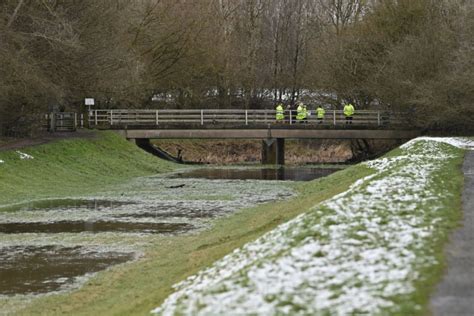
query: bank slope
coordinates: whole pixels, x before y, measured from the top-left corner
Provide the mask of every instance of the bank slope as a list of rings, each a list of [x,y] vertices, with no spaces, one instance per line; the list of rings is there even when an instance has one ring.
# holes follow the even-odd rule
[[[423,314],[433,285],[439,280],[443,266],[442,248],[449,232],[459,223],[462,180],[460,167],[465,152],[458,147],[473,146],[472,142],[461,139],[435,139],[423,138],[410,142],[386,156],[366,164],[374,173],[356,182],[349,190],[313,207],[310,211],[282,225],[258,239],[233,252],[206,269],[175,286],[176,291],[154,312],[165,315],[183,314],[190,315],[225,314],[231,311],[236,314],[329,314],[345,315],[355,313],[382,314]]]
[[[7,204],[42,198],[60,197],[91,193],[98,191],[109,185],[117,183],[128,178],[173,170],[174,165],[144,152],[133,144],[129,142],[112,132],[97,132],[97,137],[84,139],[70,139],[24,149],[0,152],[0,204]]]

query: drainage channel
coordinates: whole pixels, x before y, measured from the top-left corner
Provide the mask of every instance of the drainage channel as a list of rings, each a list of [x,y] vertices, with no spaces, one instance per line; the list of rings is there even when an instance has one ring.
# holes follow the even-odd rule
[[[90,233],[109,232],[132,233],[159,233],[163,234],[174,233],[182,233],[192,229],[193,225],[185,223],[172,223],[136,222],[104,221],[59,221],[55,222],[22,222],[0,223],[0,233],[9,234],[38,233],[47,233],[51,234],[62,233],[79,233],[86,232]]]
[[[134,253],[128,253],[105,251],[95,251],[82,247],[68,247],[46,246],[41,247],[31,246],[14,246],[0,248],[0,295],[33,294],[38,294],[67,289],[76,282],[78,277],[103,270],[110,266],[126,262],[134,258]]]
[[[3,241],[0,245],[0,303],[7,302],[9,297],[21,295],[32,296],[66,290],[76,287],[91,274],[134,259],[146,246],[158,238],[170,238],[208,227],[217,218],[228,215],[240,209],[272,201],[286,199],[295,195],[294,191],[290,187],[270,181],[236,180],[214,180],[191,178],[172,179],[159,176],[137,179],[100,196],[75,199],[71,198],[51,200],[35,201],[0,209],[0,237]]]

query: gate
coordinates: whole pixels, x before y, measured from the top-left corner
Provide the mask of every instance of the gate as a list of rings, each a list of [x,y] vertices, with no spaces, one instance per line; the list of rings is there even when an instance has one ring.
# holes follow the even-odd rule
[[[59,131],[76,131],[77,127],[77,113],[73,112],[57,112],[55,113],[51,113],[47,115],[48,125],[48,131],[52,132]]]

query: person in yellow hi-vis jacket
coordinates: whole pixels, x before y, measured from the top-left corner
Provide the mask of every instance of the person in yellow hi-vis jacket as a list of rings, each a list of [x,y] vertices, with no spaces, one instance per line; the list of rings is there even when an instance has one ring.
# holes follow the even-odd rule
[[[350,103],[345,104],[343,111],[344,114],[346,118],[346,124],[352,124],[353,116],[355,112],[354,106],[349,102]]]
[[[301,102],[299,102],[297,109],[297,113],[296,120],[300,123],[302,123],[304,119],[305,115],[303,103]]]
[[[308,118],[309,114],[307,107],[304,103],[303,105],[302,119],[305,124],[306,123],[308,122]]]
[[[325,109],[319,105],[316,110],[317,117],[318,121],[318,124],[322,124],[323,122],[323,121],[325,114]]]
[[[282,103],[278,103],[276,107],[276,120],[278,123],[282,123],[284,120],[284,108]]]

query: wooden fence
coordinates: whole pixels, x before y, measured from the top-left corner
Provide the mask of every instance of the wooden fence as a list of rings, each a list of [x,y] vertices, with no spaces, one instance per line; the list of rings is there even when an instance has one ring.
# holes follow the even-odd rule
[[[216,110],[212,109],[188,110],[125,110],[115,109],[113,110],[91,110],[88,114],[88,125],[91,127],[117,127],[131,126],[144,127],[177,126],[181,127],[192,126],[201,126],[226,125],[246,127],[259,126],[271,124],[275,124],[295,125],[304,124],[324,126],[345,126],[347,122],[342,110],[334,110],[326,111],[324,118],[319,120],[315,112],[311,112],[306,121],[296,120],[296,111],[285,111],[285,119],[282,121],[276,121],[276,110],[244,110],[240,109],[236,110],[220,109]],[[353,125],[370,127],[397,126],[407,125],[406,117],[401,113],[382,111],[359,110],[354,114],[352,122]]]

